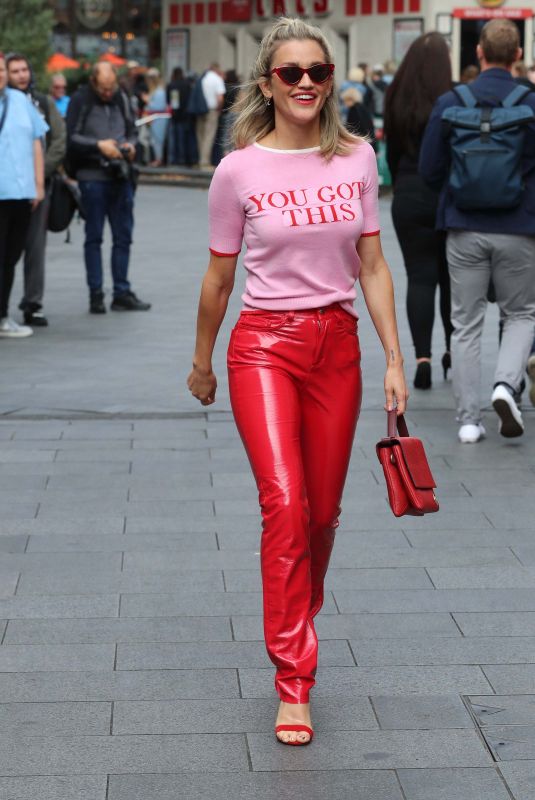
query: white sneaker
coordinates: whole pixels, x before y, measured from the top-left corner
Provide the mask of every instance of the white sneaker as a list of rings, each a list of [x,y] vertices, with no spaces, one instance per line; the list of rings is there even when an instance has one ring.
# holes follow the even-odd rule
[[[34,333],[31,327],[19,324],[9,317],[0,319],[0,337],[21,338],[30,336]]]
[[[530,378],[531,384],[529,391],[530,400],[533,406],[535,406],[535,354],[533,354],[528,358],[527,367],[528,374]]]
[[[509,438],[517,437],[522,435],[524,431],[524,426],[521,413],[516,404],[512,395],[504,384],[498,384],[492,393],[491,400],[494,409],[498,415],[500,420],[499,427],[499,433],[503,436]]]
[[[471,444],[476,443],[486,436],[486,432],[484,426],[480,423],[478,424],[465,424],[460,427],[458,434],[458,438],[461,443]]]

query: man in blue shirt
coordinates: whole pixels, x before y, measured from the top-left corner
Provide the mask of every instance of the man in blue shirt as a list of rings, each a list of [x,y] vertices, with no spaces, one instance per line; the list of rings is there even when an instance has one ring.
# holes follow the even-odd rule
[[[33,332],[31,327],[19,325],[8,316],[9,301],[15,274],[15,267],[23,249],[32,212],[44,198],[44,169],[43,138],[49,128],[26,95],[7,86],[7,68],[4,56],[0,54],[0,268],[0,338],[18,338],[30,336]]]
[[[503,331],[495,374],[491,402],[499,418],[499,432],[506,437],[520,436],[524,429],[521,413],[513,398],[520,388],[535,332],[535,123],[530,123],[525,135],[522,156],[523,189],[520,204],[513,208],[462,210],[456,206],[448,182],[451,159],[451,150],[447,131],[441,118],[446,108],[463,105],[455,92],[451,91],[439,98],[432,113],[423,139],[420,156],[420,174],[430,185],[442,189],[436,226],[447,231],[447,254],[451,285],[453,335],[452,340],[453,386],[460,426],[459,438],[462,443],[475,443],[486,434],[481,421],[480,396],[480,345],[486,307],[489,282],[492,277],[503,324]],[[517,25],[506,19],[495,19],[484,25],[477,51],[482,74],[469,86],[480,106],[497,106],[517,85],[511,74],[511,65],[522,57]],[[521,102],[535,110],[535,93],[529,93]]]
[[[52,75],[50,86],[50,95],[54,100],[56,106],[62,118],[66,117],[68,107],[71,98],[66,94],[67,84],[65,77],[62,73],[56,73]]]

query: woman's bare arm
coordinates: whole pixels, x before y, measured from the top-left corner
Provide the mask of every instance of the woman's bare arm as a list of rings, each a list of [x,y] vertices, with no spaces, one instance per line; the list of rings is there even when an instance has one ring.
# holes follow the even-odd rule
[[[361,267],[359,280],[367,307],[384,349],[387,367],[384,384],[387,410],[393,408],[396,402],[399,414],[405,412],[408,396],[403,368],[403,359],[400,348],[395,311],[393,285],[390,271],[383,254],[379,235],[368,237],[361,237],[356,248],[361,262]]]
[[[219,256],[211,255],[209,265],[203,280],[198,310],[196,343],[193,359],[193,368],[188,378],[187,384],[192,394],[204,405],[209,405],[215,402],[217,380],[212,369],[212,355],[218,333],[226,312],[229,298],[233,289],[237,260],[238,256]]]

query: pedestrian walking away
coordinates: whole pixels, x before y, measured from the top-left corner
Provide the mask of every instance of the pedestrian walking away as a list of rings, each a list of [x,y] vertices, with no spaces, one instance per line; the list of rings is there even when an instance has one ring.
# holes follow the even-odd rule
[[[450,345],[452,329],[450,315],[450,287],[445,248],[445,232],[436,230],[436,217],[438,202],[438,192],[427,186],[418,173],[418,160],[423,133],[436,100],[452,87],[450,54],[446,42],[440,34],[432,32],[421,36],[413,42],[386,93],[384,126],[388,163],[393,181],[392,217],[407,273],[407,287],[406,306],[417,366],[413,385],[422,391],[432,387],[431,346],[435,312],[435,293],[438,285],[440,300],[440,311],[445,341],[445,350],[442,356],[442,366],[445,379],[451,365]]]
[[[46,327],[49,323],[43,312],[43,304],[45,284],[45,264],[47,229],[51,196],[51,182],[54,174],[60,166],[64,158],[66,150],[66,135],[65,124],[54,102],[53,98],[35,90],[30,64],[24,55],[14,53],[7,56],[8,80],[10,87],[26,93],[37,109],[49,128],[45,140],[45,197],[32,214],[24,248],[24,291],[18,308],[23,312],[24,322],[33,327]]]
[[[535,315],[535,95],[528,87],[518,86],[511,74],[512,64],[521,57],[518,28],[511,20],[495,19],[483,26],[477,52],[481,67],[481,75],[468,86],[461,86],[439,98],[433,110],[423,139],[420,156],[420,173],[435,188],[442,187],[437,222],[439,229],[447,231],[447,258],[451,282],[453,383],[461,443],[475,443],[486,434],[481,417],[480,384],[480,347],[490,278],[493,284],[503,327],[496,368],[491,403],[499,418],[499,432],[506,437],[518,437],[525,431],[522,416],[515,400],[520,391],[534,338]]]
[[[0,338],[22,338],[32,335],[33,329],[26,325],[20,325],[9,317],[9,303],[15,275],[15,267],[24,247],[32,213],[37,209],[44,197],[44,166],[43,139],[49,128],[29,98],[23,93],[7,86],[7,64],[4,56],[0,53],[0,162],[2,166],[0,170]]]
[[[332,51],[321,30],[297,19],[279,19],[262,40],[251,78],[238,103],[234,134],[235,150],[225,157],[215,171],[209,193],[210,261],[202,286],[193,367],[187,382],[191,392],[204,406],[214,403],[217,381],[212,369],[212,352],[234,282],[236,264],[243,240],[247,246],[244,264],[247,274],[243,309],[232,332],[227,357],[232,410],[257,483],[263,523],[261,554],[266,651],[276,668],[275,687],[280,699],[275,731],[280,742],[292,745],[308,744],[313,736],[308,694],[315,682],[318,648],[314,619],[323,604],[323,585],[338,523],[340,504],[362,395],[357,316],[354,307],[357,280],[386,353],[385,406],[404,412],[407,396],[394,309],[392,280],[381,249],[378,215],[378,180],[375,154],[369,143],[347,132],[340,119],[334,87]]]
[[[67,114],[68,158],[70,174],[79,181],[83,206],[86,215],[84,253],[87,279],[90,295],[89,311],[95,314],[105,313],[101,246],[105,221],[109,220],[112,234],[111,269],[113,281],[113,299],[110,308],[115,311],[147,311],[151,305],[140,300],[131,289],[128,273],[133,224],[134,188],[132,162],[135,158],[137,138],[128,96],[119,90],[116,72],[112,65],[101,61],[95,65],[92,71],[89,85],[78,90],[71,100]]]

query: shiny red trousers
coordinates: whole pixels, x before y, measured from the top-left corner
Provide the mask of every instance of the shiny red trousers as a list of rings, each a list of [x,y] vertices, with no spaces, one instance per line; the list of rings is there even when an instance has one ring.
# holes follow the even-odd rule
[[[307,704],[316,671],[318,645],[313,619],[323,604],[323,584],[332,548],[361,400],[360,354],[356,319],[336,304],[322,309],[281,312],[243,311],[231,335],[228,353],[229,387],[234,416],[256,479],[263,521],[261,548],[265,640],[269,656],[276,667],[275,687],[282,701]]]

